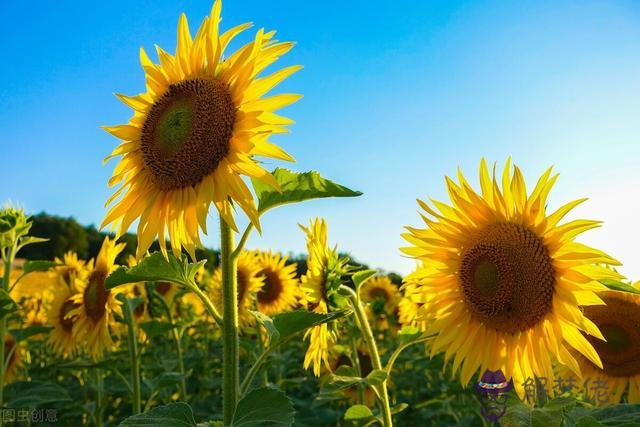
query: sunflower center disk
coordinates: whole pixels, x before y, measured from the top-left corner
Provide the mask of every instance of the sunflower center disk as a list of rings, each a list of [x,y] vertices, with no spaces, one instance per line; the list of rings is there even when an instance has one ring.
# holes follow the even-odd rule
[[[609,296],[603,299],[607,306],[585,306],[585,315],[597,325],[607,341],[605,342],[591,336],[587,336],[599,355],[603,364],[603,369],[606,374],[617,377],[627,377],[640,374],[640,307],[632,302]]]
[[[197,78],[172,84],[150,109],[143,125],[140,143],[144,162],[155,185],[162,190],[168,191],[197,185],[206,176],[215,170],[220,162],[228,153],[235,120],[236,110],[226,84],[214,79]]]
[[[89,282],[84,291],[84,300],[86,313],[95,323],[104,317],[106,310],[106,305],[110,292],[109,290],[105,288],[104,283],[107,275],[102,272],[96,271],[89,277]]]
[[[509,223],[500,223],[487,226],[471,237],[471,242],[462,253],[459,276],[466,303],[473,315],[488,326],[498,331],[513,334],[526,330],[539,322],[552,308],[553,294],[556,281],[553,263],[548,251],[541,238],[525,226]]]
[[[273,271],[269,270],[270,271],[263,271],[264,277],[265,275],[264,285],[261,290],[257,293],[258,301],[262,304],[268,304],[278,300],[283,290],[283,286],[277,273]]]

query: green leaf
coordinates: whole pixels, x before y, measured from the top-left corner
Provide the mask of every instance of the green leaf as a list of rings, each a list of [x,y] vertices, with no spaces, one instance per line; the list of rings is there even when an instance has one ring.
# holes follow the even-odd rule
[[[345,310],[324,314],[301,310],[296,311],[286,312],[278,314],[273,317],[273,323],[275,327],[280,335],[280,341],[281,341],[307,329],[314,326],[341,318],[349,313]]]
[[[6,290],[0,288],[0,320],[5,317],[17,311],[18,310],[18,306]]]
[[[366,382],[370,385],[374,386],[382,384],[387,378],[387,374],[386,371],[377,369],[372,371],[368,374],[366,378]]]
[[[360,287],[367,281],[376,274],[376,270],[364,270],[356,272],[352,275],[352,279],[355,285],[356,290],[359,294]]]
[[[196,263],[188,263],[184,257],[181,261],[170,254],[166,260],[161,252],[156,252],[142,259],[137,265],[129,268],[125,267],[120,267],[108,276],[105,282],[106,289],[110,289],[119,285],[130,283],[149,281],[163,281],[170,282],[186,286],[194,282],[195,275],[198,270],[207,260],[200,261]]]
[[[295,411],[291,402],[283,392],[272,388],[263,387],[254,390],[250,392],[238,402],[233,418],[232,427],[264,426],[269,424],[282,425],[288,426],[293,424]]]
[[[572,398],[561,397],[549,401],[543,407],[537,408],[531,408],[525,404],[512,393],[508,399],[508,404],[507,411],[504,417],[500,419],[500,424],[504,427],[558,427],[562,425],[566,414],[576,406],[578,402]]]
[[[640,294],[640,290],[639,290],[632,286],[626,283],[617,280],[609,279],[603,279],[599,282],[608,287],[608,288],[612,290],[625,292],[637,294]]]
[[[141,322],[139,325],[148,336],[151,337],[162,336],[176,327],[170,323],[153,319],[149,321]]]
[[[280,334],[278,330],[275,326],[273,320],[268,316],[260,312],[256,311],[250,311],[256,318],[265,328],[269,336],[270,342],[274,342],[280,340]]]
[[[312,199],[335,197],[353,197],[362,195],[360,191],[355,191],[326,179],[321,176],[318,172],[312,171],[304,173],[300,173],[281,168],[277,168],[273,171],[273,175],[280,187],[280,192],[258,179],[252,179],[253,186],[257,197],[259,201],[258,210],[261,214],[270,209],[281,205],[299,202]]]
[[[14,338],[18,342],[23,341],[32,336],[44,333],[48,333],[53,327],[49,326],[37,325],[33,325],[25,328],[19,329],[14,329],[9,331]]]
[[[72,401],[65,389],[57,384],[51,382],[33,381],[18,381],[5,386],[5,406],[11,408],[31,408],[48,406],[49,407],[56,407],[55,403],[66,402]]]
[[[349,407],[345,413],[344,418],[346,421],[359,422],[365,422],[373,418],[374,416],[371,410],[365,405],[357,404]]]
[[[33,272],[43,271],[47,271],[52,268],[61,265],[55,262],[43,260],[33,260],[24,262],[23,270],[23,274],[27,274]]]
[[[415,326],[406,325],[399,331],[398,336],[402,344],[405,344],[413,341],[419,338],[423,335],[421,331]]]
[[[154,408],[144,413],[128,417],[121,422],[118,426],[125,427],[196,427],[197,425],[195,421],[192,409],[187,403],[181,402],[176,402]]]
[[[612,406],[589,411],[589,417],[591,417],[598,421],[601,425],[608,426],[628,426],[628,427],[640,425],[640,404],[620,404]]]

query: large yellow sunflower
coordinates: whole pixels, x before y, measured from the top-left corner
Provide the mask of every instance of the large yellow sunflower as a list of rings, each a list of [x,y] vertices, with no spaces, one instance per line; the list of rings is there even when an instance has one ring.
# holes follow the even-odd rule
[[[277,253],[263,252],[258,255],[258,263],[261,269],[260,273],[264,278],[264,284],[257,295],[259,311],[269,316],[294,309],[298,303],[299,285],[296,276],[296,263],[287,264],[287,257]]]
[[[135,111],[128,124],[104,128],[123,141],[109,157],[122,156],[108,185],[122,185],[106,203],[112,206],[102,225],[110,224],[122,234],[138,218],[138,257],[142,256],[157,236],[162,250],[166,254],[165,232],[169,234],[172,249],[177,255],[183,246],[193,255],[195,246],[200,246],[199,230],[206,234],[206,220],[210,204],[214,203],[221,216],[235,230],[230,199],[235,201],[259,229],[258,215],[253,196],[241,176],[257,178],[277,188],[276,180],[252,158],[256,156],[293,161],[287,153],[268,140],[273,133],[286,133],[291,120],[275,114],[277,110],[298,100],[300,95],[286,94],[263,97],[269,90],[302,67],[290,66],[263,77],[258,77],[267,67],[292,48],[293,42],[275,42],[275,31],[258,30],[253,40],[225,58],[225,51],[231,40],[251,25],[242,24],[223,33],[219,31],[221,2],[216,0],[209,17],[204,20],[195,37],[191,38],[185,14],[179,18],[176,54],[172,55],[157,47],[160,64],[154,64],[142,48],[140,54],[141,63],[146,75],[146,92],[136,96],[117,96]]]
[[[53,327],[49,334],[48,343],[56,353],[64,357],[69,357],[74,355],[78,349],[78,341],[73,332],[73,326],[77,316],[68,316],[71,311],[80,307],[78,303],[74,302],[71,298],[74,294],[74,289],[70,286],[64,286],[57,291],[47,311],[47,323]]]
[[[116,268],[115,259],[126,245],[122,243],[117,245],[115,241],[106,236],[99,253],[95,261],[95,265],[85,282],[79,283],[79,292],[71,296],[72,303],[76,305],[64,318],[74,318],[72,332],[75,339],[84,345],[89,355],[97,359],[107,350],[113,347],[111,332],[117,330],[113,326],[113,312],[120,309],[121,304],[115,297],[116,293],[121,292],[116,288],[111,290],[105,288],[105,278]]]
[[[586,199],[569,202],[551,214],[547,214],[547,197],[558,175],[551,176],[551,168],[541,176],[532,192],[528,196],[522,172],[507,161],[500,186],[494,172],[491,177],[484,159],[480,166],[481,194],[476,193],[459,171],[457,184],[447,176],[446,181],[452,205],[432,200],[435,209],[426,203],[418,201],[428,215],[423,215],[425,229],[407,227],[409,232],[403,235],[413,246],[402,249],[405,253],[422,261],[425,265],[407,278],[407,283],[417,287],[423,295],[423,309],[431,319],[427,332],[438,334],[432,344],[432,355],[445,349],[445,359],[453,357],[453,372],[461,368],[461,381],[466,385],[476,370],[502,370],[507,378],[513,378],[518,394],[523,395],[523,382],[536,376],[547,378],[549,385],[553,385],[552,357],[567,366],[580,377],[578,363],[569,351],[572,347],[597,366],[603,366],[594,348],[581,332],[602,339],[602,335],[595,324],[584,316],[579,306],[604,304],[595,292],[607,289],[595,280],[606,277],[621,277],[616,273],[598,265],[618,265],[616,261],[602,252],[574,241],[576,235],[600,225],[598,221],[578,220],[558,224],[568,212]]]
[[[587,337],[596,350],[602,362],[602,369],[580,354],[576,354],[576,358],[580,367],[584,380],[580,381],[567,369],[560,369],[561,382],[568,388],[576,387],[577,391],[586,392],[587,397],[596,404],[614,404],[620,402],[625,392],[628,391],[627,397],[628,403],[640,403],[640,296],[629,293],[613,291],[607,291],[599,294],[607,306],[594,306],[586,307],[584,311],[586,316],[596,324],[605,338],[607,342]],[[640,290],[640,282],[635,285]]]
[[[310,223],[309,228],[300,226],[306,235],[308,256],[307,261],[307,271],[301,278],[301,288],[304,293],[304,299],[307,303],[307,308],[313,312],[325,314],[329,312],[329,302],[327,296],[327,280],[329,272],[330,258],[337,258],[336,251],[329,248],[327,244],[327,225],[325,220],[317,218]],[[309,346],[305,355],[304,364],[306,370],[312,365],[314,374],[320,376],[322,365],[331,370],[329,358],[329,349],[336,340],[336,332],[329,324],[324,323],[308,330],[305,334],[305,339],[309,339]]]
[[[250,251],[243,251],[239,256],[237,262],[237,279],[238,293],[237,297],[238,307],[238,316],[240,329],[245,331],[255,324],[255,318],[251,311],[256,309],[257,303],[257,294],[261,289],[264,283],[264,277],[260,273],[261,268],[258,262],[258,256],[256,252]],[[222,274],[221,269],[219,266],[214,272],[210,280],[210,293],[213,304],[218,310],[222,311],[223,296],[222,293]]]

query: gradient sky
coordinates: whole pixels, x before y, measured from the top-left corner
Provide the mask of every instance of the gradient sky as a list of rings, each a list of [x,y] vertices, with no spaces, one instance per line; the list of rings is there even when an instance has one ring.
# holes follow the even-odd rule
[[[419,225],[416,197],[445,198],[443,174],[454,174],[458,165],[476,185],[479,158],[502,162],[510,155],[524,170],[529,186],[552,163],[562,175],[551,197],[550,209],[579,196],[591,199],[576,211],[576,216],[605,220],[605,227],[588,233],[582,241],[599,246],[627,265],[621,270],[635,280],[640,279],[640,257],[638,253],[640,196],[640,3],[631,1],[496,1],[492,2],[420,1],[226,1],[223,6],[223,29],[250,20],[256,28],[278,29],[279,40],[294,40],[299,44],[280,64],[300,63],[306,67],[278,90],[305,94],[302,100],[284,112],[296,121],[291,133],[275,139],[297,159],[294,170],[317,170],[327,177],[364,193],[361,198],[314,201],[269,212],[263,219],[264,234],[251,239],[248,246],[302,252],[305,239],[296,224],[317,215],[328,218],[330,241],[372,266],[407,273],[415,263],[399,254],[403,225]],[[155,43],[173,52],[178,15],[186,11],[193,30],[210,10],[211,1],[116,1],[100,2],[38,2],[0,1],[2,53],[0,57],[0,199],[22,204],[28,211],[73,216],[85,224],[102,222],[104,202],[110,193],[106,182],[116,163],[100,164],[118,142],[98,126],[126,122],[131,113],[111,93],[136,94],[144,89],[144,77],[137,58],[140,45],[151,52]],[[204,241],[210,246],[217,247],[217,217],[210,215],[212,233]]]

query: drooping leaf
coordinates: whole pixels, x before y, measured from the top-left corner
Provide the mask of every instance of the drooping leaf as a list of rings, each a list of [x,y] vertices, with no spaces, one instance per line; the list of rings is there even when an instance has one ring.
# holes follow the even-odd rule
[[[399,331],[398,336],[402,344],[409,343],[419,338],[423,335],[421,331],[416,327],[410,325],[406,325]]]
[[[350,197],[361,196],[361,192],[352,190],[322,177],[318,172],[312,171],[304,173],[300,173],[281,168],[276,168],[272,173],[280,187],[280,192],[262,181],[257,179],[252,179],[253,186],[258,199],[258,210],[261,214],[270,209],[281,205],[299,202],[312,199],[335,197]]]
[[[200,261],[196,263],[189,263],[184,259],[180,260],[169,254],[166,260],[161,252],[156,252],[146,257],[133,267],[120,267],[108,276],[105,282],[105,286],[109,289],[122,284],[150,281],[163,281],[170,282],[186,286],[193,281],[198,270],[207,260]]]
[[[291,402],[283,392],[278,390],[266,387],[262,387],[254,390],[245,395],[237,404],[232,423],[232,427],[248,427],[268,425],[279,425],[288,426],[293,424],[295,411]]]
[[[256,318],[265,328],[269,336],[270,342],[274,342],[280,340],[280,333],[276,327],[272,319],[268,316],[260,312],[256,311],[250,311]]]
[[[314,326],[341,318],[349,313],[345,310],[324,314],[301,310],[286,312],[278,314],[273,317],[273,323],[280,336],[280,341]]]
[[[608,287],[608,288],[612,290],[625,292],[637,294],[640,294],[640,290],[626,283],[617,280],[609,279],[603,279],[599,282]]]
[[[58,263],[52,261],[40,260],[31,260],[25,262],[23,266],[23,273],[26,274],[33,272],[43,271],[47,271],[50,269],[59,265]]]
[[[163,321],[153,319],[149,321],[141,322],[139,325],[143,330],[149,337],[154,337],[163,335],[170,331],[176,326],[164,321]]]
[[[10,384],[5,387],[5,407],[16,408],[54,407],[56,403],[72,401],[65,389],[59,385],[51,382],[33,381],[18,381]]]
[[[385,370],[374,369],[376,370],[372,370],[368,375],[367,374],[366,381],[368,384],[373,386],[382,384],[387,378],[387,374]]]
[[[14,338],[18,342],[23,341],[32,336],[49,332],[53,327],[49,326],[37,325],[32,325],[25,328],[19,329],[14,329],[9,331]]]
[[[123,420],[119,425],[122,427],[196,427],[197,425],[195,421],[192,409],[187,403],[181,402],[176,402],[154,408],[144,413],[131,416]]]

